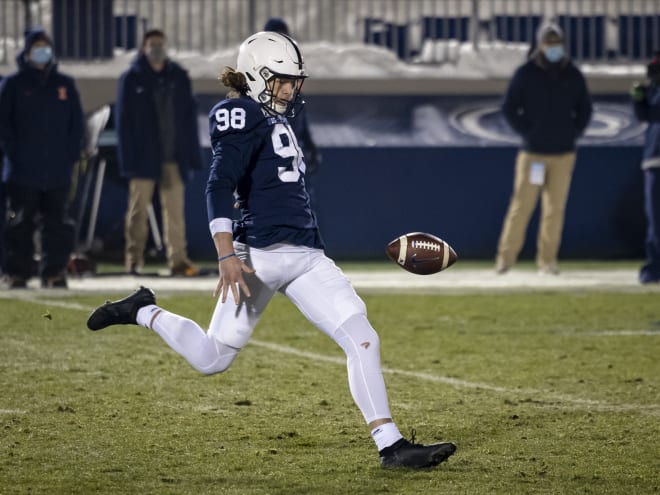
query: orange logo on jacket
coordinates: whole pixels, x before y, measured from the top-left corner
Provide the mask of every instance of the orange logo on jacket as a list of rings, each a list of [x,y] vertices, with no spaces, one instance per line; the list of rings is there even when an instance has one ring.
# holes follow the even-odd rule
[[[59,87],[58,88],[58,99],[61,100],[67,100],[67,89],[65,86],[61,86]]]

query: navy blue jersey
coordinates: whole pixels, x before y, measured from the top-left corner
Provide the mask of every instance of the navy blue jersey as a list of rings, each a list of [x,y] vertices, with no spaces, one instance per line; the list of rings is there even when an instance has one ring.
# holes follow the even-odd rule
[[[280,242],[285,242],[317,248],[323,248],[315,217],[312,211],[304,180],[305,166],[302,153],[292,129],[285,117],[265,115],[260,105],[247,97],[227,99],[215,104],[209,115],[211,140],[213,157],[206,189],[208,217],[210,221],[216,218],[234,218],[236,201],[241,217],[235,222],[234,239],[255,247],[264,247]]]

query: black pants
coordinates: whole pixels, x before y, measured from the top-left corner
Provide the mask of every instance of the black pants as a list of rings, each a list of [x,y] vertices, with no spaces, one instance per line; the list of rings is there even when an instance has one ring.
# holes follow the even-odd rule
[[[645,210],[647,222],[647,229],[645,245],[646,251],[646,263],[641,267],[639,278],[642,283],[655,283],[660,282],[660,168],[652,168],[644,170],[644,190]]]
[[[6,205],[5,184],[0,181],[0,273],[4,273],[5,269],[4,262],[4,229],[6,217]],[[0,155],[0,161],[2,158]]]
[[[7,218],[4,235],[5,247],[5,270],[8,275],[28,279],[33,274],[34,240],[34,232],[39,226],[41,237],[41,259],[39,267],[39,275],[43,278],[57,277],[65,273],[69,257],[74,247],[74,223],[67,215],[69,186],[46,190],[9,183],[6,185],[7,205]]]

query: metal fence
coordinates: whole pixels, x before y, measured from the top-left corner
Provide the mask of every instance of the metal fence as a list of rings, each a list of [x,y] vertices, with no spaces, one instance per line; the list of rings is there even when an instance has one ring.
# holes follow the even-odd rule
[[[358,43],[385,46],[400,58],[410,63],[442,63],[447,61],[448,44],[469,43],[477,50],[486,43],[533,43],[536,29],[545,19],[553,19],[564,28],[569,53],[579,62],[632,62],[646,60],[660,45],[660,0],[0,0],[0,64],[11,62],[11,55],[20,48],[25,27],[31,24],[41,25],[52,31],[60,59],[95,60],[111,58],[117,49],[131,50],[137,47],[145,30],[156,27],[165,30],[173,50],[209,53],[235,46],[251,33],[260,30],[269,17],[282,17],[288,22],[292,35],[302,42]]]

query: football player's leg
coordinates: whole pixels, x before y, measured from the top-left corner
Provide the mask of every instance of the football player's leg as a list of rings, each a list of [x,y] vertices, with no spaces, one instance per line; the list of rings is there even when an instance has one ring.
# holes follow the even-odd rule
[[[156,306],[152,306],[139,309],[137,323],[152,329],[176,352],[185,358],[193,368],[202,373],[208,375],[224,371],[231,365],[238,351],[230,346],[223,344],[208,334],[194,321]]]
[[[330,259],[319,253],[320,260],[307,272],[288,285],[284,292],[310,321],[339,344],[346,354],[350,389],[354,400],[360,409],[367,423],[391,418],[387,395],[380,364],[379,337],[366,318],[366,307],[353,288],[350,282]]]
[[[195,369],[205,374],[212,374],[224,371],[228,368],[249,339],[256,324],[275,291],[269,287],[255,275],[251,274],[244,277],[251,293],[250,299],[242,295],[240,304],[236,305],[231,297],[223,304],[219,298],[210,323],[209,331],[205,332],[198,324],[191,320],[154,306],[141,309],[144,313],[138,315],[138,322],[155,330],[167,344],[184,357]],[[253,261],[247,261],[247,253],[237,250],[239,257],[251,266]]]
[[[447,442],[428,445],[416,444],[403,438],[391,417],[386,390],[381,370],[378,335],[368,322],[364,304],[354,291],[350,283],[333,262],[321,254],[315,261],[312,268],[287,286],[284,292],[294,302],[307,318],[336,341],[346,353],[350,390],[367,423],[379,452],[382,466],[389,467],[427,468],[435,466],[449,458],[456,450],[455,445]]]
[[[234,350],[234,357],[247,343],[257,323],[274,294],[276,290],[278,273],[278,265],[271,263],[257,250],[251,250],[248,254],[247,247],[240,244],[235,245],[236,252],[240,259],[249,266],[255,269],[256,273],[244,274],[244,279],[250,291],[251,296],[247,297],[241,292],[238,306],[231,295],[223,304],[219,298],[210,324],[208,335],[221,345]]]

